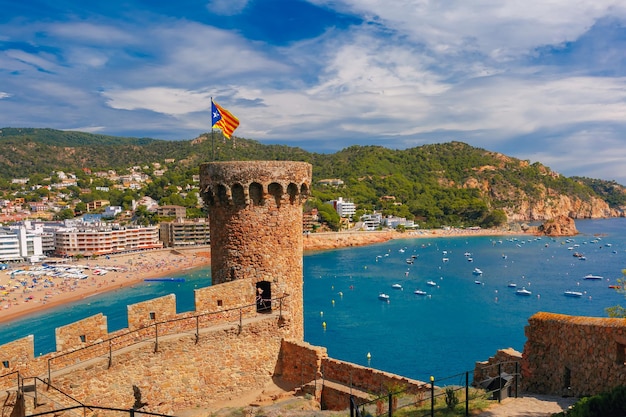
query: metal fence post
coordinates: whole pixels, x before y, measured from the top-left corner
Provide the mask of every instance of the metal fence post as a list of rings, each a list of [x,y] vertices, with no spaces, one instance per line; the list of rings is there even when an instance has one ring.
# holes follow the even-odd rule
[[[519,362],[516,361],[515,364],[515,398],[518,398],[519,382],[520,371],[519,370]]]
[[[48,362],[48,385],[51,384],[51,362],[52,358],[49,358],[47,362]]]
[[[499,361],[498,365],[497,370],[498,368],[498,381],[499,385],[498,396],[498,403],[502,402],[501,401],[502,391],[502,377],[501,368],[501,364]]]
[[[199,317],[201,316],[196,316],[196,337],[195,344],[198,344],[199,340]]]
[[[431,417],[434,417],[434,405],[435,401],[434,398],[435,388],[434,383],[435,379],[434,376],[430,376],[431,388]]]
[[[112,341],[113,340],[109,339],[109,359],[108,368],[111,368],[112,366]]]
[[[350,417],[355,417],[354,414],[354,399],[352,395],[350,396],[349,405],[350,413]]]
[[[393,399],[393,394],[390,392],[388,395],[388,416],[391,417],[392,417],[393,411],[392,403]]]
[[[469,373],[470,372],[466,371],[465,380],[465,417],[469,416]]]
[[[155,328],[155,340],[154,353],[157,353],[158,351],[158,323],[156,323],[154,324]]]

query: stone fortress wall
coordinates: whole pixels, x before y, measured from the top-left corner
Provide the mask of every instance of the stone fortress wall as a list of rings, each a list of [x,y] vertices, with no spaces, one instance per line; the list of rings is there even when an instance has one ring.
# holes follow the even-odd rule
[[[16,386],[17,377],[39,377],[85,404],[131,409],[136,401],[133,388],[138,387],[145,403],[141,410],[170,414],[187,409],[211,406],[212,402],[231,398],[264,386],[273,379],[292,386],[314,385],[313,392],[323,405],[330,409],[346,409],[348,394],[358,392],[385,394],[389,388],[408,387],[418,394],[429,387],[425,383],[330,358],[324,348],[311,346],[303,341],[302,247],[302,204],[310,188],[311,166],[300,162],[253,161],[203,164],[201,168],[202,192],[211,214],[213,286],[195,290],[195,311],[177,314],[175,295],[169,295],[128,306],[128,328],[108,333],[106,316],[99,314],[56,329],[56,352],[36,357],[32,335],[0,346],[0,389],[5,390]],[[591,393],[623,383],[626,351],[626,321],[617,319],[593,319],[539,313],[530,319],[526,332],[528,338],[523,356],[508,355],[521,362],[524,386],[531,392],[551,394],[567,392],[573,395]],[[330,381],[350,387],[344,391],[330,387]]]
[[[626,319],[616,318],[601,318],[572,316],[543,312],[539,312],[531,317],[525,331],[527,339],[524,348],[522,361],[523,385],[526,390],[533,392],[577,397],[599,393],[620,385],[626,384]]]

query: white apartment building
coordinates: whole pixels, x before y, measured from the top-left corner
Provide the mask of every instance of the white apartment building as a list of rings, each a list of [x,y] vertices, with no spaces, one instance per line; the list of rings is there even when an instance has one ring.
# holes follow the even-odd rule
[[[340,196],[337,200],[333,200],[328,202],[328,204],[331,204],[341,218],[350,218],[355,214],[356,210],[356,206],[353,202],[345,201]]]
[[[11,261],[24,261],[37,262],[43,259],[42,236],[29,231],[25,226],[20,226],[16,228],[4,228],[0,230],[0,262]]]
[[[163,247],[163,243],[159,239],[159,226],[125,228],[119,227],[103,226],[95,228],[63,228],[56,231],[55,238],[56,254],[62,256],[74,256],[80,254],[86,256],[93,256],[128,252],[151,249],[159,249]]]
[[[361,217],[360,221],[363,222],[363,229],[368,231],[372,231],[377,230],[381,226],[382,220],[382,214],[378,213],[374,213],[372,214],[366,214]]]

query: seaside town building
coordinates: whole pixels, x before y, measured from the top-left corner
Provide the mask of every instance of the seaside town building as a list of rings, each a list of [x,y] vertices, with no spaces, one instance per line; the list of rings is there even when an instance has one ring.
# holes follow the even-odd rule
[[[340,196],[337,200],[332,200],[326,203],[332,205],[341,218],[350,218],[355,214],[356,210],[356,205],[352,202],[343,200]]]
[[[11,261],[26,261],[35,262],[41,260],[43,256],[42,236],[29,231],[25,226],[7,228],[0,229],[0,262]]]
[[[363,230],[369,231],[373,231],[377,230],[381,227],[382,219],[382,213],[373,213],[371,214],[366,214],[361,216],[360,221],[362,222],[362,226]]]
[[[177,219],[186,218],[186,208],[182,206],[174,205],[166,205],[157,207],[156,212],[158,216],[163,217],[171,217]]]
[[[106,206],[110,205],[110,201],[106,200],[96,200],[86,204],[86,208],[88,212],[91,212],[96,211]]]
[[[84,228],[70,227],[57,230],[55,236],[55,253],[60,256],[73,256],[78,255],[93,256],[152,249],[161,249],[164,243],[159,240],[159,226],[137,227],[121,227],[104,224],[94,227]]]
[[[166,247],[176,247],[198,245],[206,245],[210,244],[210,227],[208,219],[200,219],[186,220],[179,217],[176,221],[170,222],[164,222],[160,223],[160,239]]]

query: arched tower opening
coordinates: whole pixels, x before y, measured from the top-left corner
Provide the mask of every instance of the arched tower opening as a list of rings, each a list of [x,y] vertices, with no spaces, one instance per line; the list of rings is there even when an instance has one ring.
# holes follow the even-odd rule
[[[283,190],[281,185],[277,183],[270,183],[268,187],[268,193],[274,197],[275,203],[277,207],[280,207],[282,195],[283,195]]]
[[[256,205],[262,205],[263,203],[264,196],[263,195],[263,189],[262,185],[256,182],[254,182],[250,184],[249,189],[249,193],[251,201]]]

